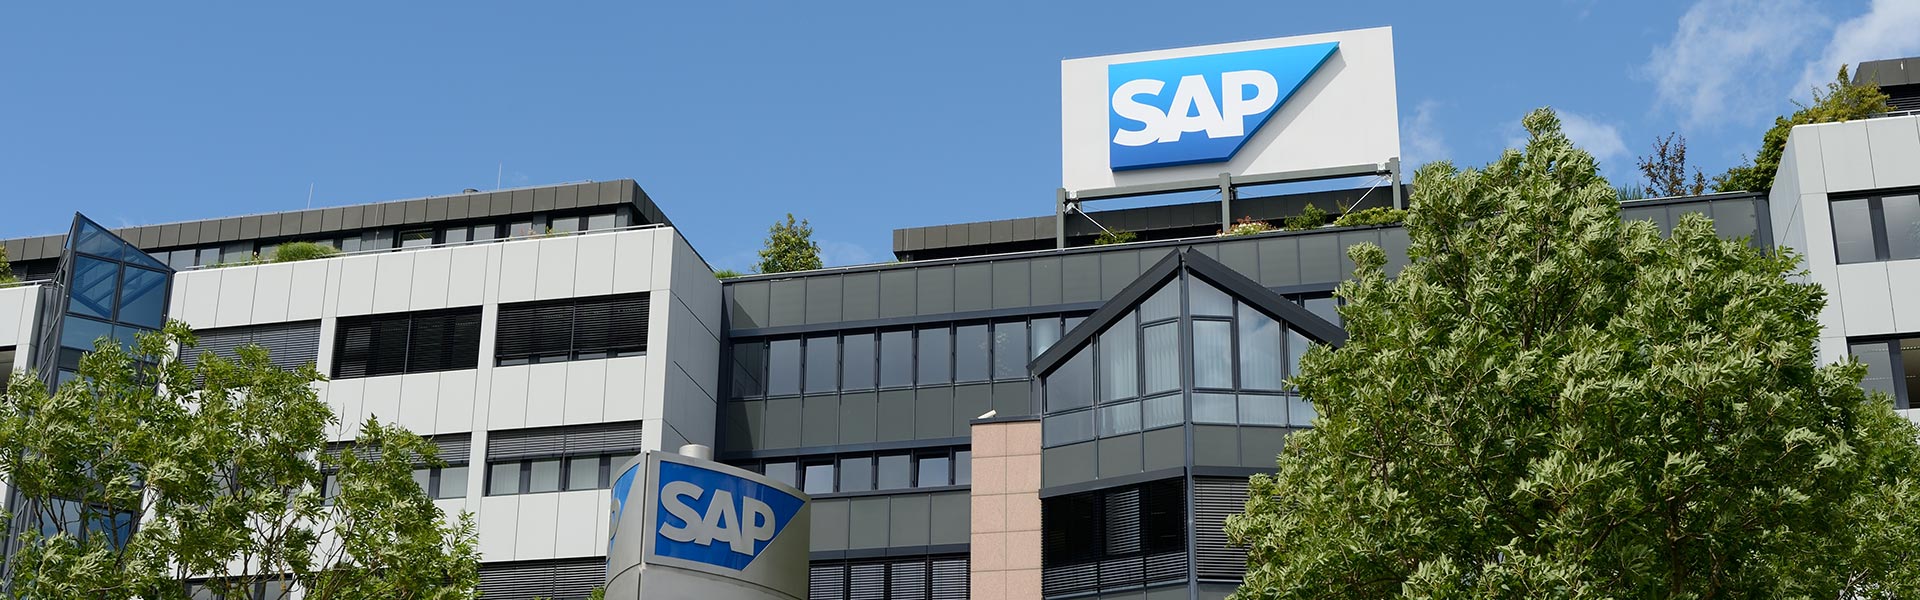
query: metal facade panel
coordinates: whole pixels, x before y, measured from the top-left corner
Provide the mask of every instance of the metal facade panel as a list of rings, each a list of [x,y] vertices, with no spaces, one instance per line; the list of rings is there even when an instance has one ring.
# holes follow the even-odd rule
[[[403,224],[412,224],[423,223],[427,220],[426,200],[414,200],[403,203]]]
[[[425,219],[430,222],[444,221],[448,219],[448,210],[449,198],[441,197],[436,198],[430,198],[426,200]]]
[[[181,245],[180,238],[180,224],[159,225],[158,245],[161,247],[171,247]]]
[[[577,186],[562,186],[554,189],[554,195],[553,204],[555,208],[562,209],[569,209],[577,207],[579,195]]]
[[[554,190],[551,188],[540,188],[534,190],[533,204],[532,205],[534,211],[542,212],[554,210],[555,206]]]
[[[510,191],[511,204],[510,205],[513,213],[518,214],[533,212],[534,191],[529,189]]]

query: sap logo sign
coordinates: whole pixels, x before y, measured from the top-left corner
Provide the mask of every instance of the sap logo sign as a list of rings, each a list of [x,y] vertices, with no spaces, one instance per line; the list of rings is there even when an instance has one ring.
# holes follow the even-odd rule
[[[699,562],[736,570],[744,569],[775,539],[805,504],[800,498],[761,483],[711,470],[673,462],[660,461],[657,488],[659,511],[656,516],[655,554]]]
[[[1115,171],[1224,161],[1230,159],[1337,49],[1337,41],[1318,44],[1108,65],[1110,168]]]

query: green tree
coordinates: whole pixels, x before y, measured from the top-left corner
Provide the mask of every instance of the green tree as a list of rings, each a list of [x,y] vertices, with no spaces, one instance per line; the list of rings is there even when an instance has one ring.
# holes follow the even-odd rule
[[[184,598],[183,579],[210,578],[209,587],[235,598],[255,598],[254,583],[271,583],[303,591],[306,598],[473,598],[477,582],[477,553],[470,514],[449,522],[411,479],[416,464],[437,464],[432,445],[404,430],[368,420],[354,452],[335,457],[326,452],[326,431],[338,421],[312,384],[323,379],[311,365],[289,371],[270,364],[265,349],[248,345],[231,361],[208,354],[189,367],[171,348],[193,348],[193,334],[177,321],[160,332],[141,335],[130,350],[104,339],[79,362],[78,377],[52,392],[24,373],[18,374],[0,400],[0,472],[26,501],[13,517],[34,524],[16,539],[7,582],[12,596],[42,599]],[[330,501],[321,494],[329,472],[337,481],[338,493]]]
[[[1111,245],[1131,243],[1137,240],[1137,234],[1124,229],[1116,228],[1109,230],[1104,230],[1094,240],[1094,245]]]
[[[17,280],[12,271],[11,265],[8,259],[7,251],[4,245],[0,245],[0,284],[13,283]]]
[[[796,222],[792,214],[788,213],[784,222],[776,222],[769,229],[764,248],[759,251],[760,261],[756,267],[758,273],[777,273],[810,270],[822,268],[819,245],[811,240],[813,231],[807,219]]]
[[[1813,104],[1802,106],[1788,117],[1777,117],[1775,123],[1763,136],[1762,143],[1753,160],[1731,168],[1726,172],[1713,178],[1713,186],[1718,191],[1770,191],[1792,127],[1799,125],[1834,122],[1866,118],[1889,111],[1886,94],[1880,91],[1877,83],[1869,81],[1857,83],[1850,81],[1847,69],[1843,64],[1835,81],[1827,84],[1825,92],[1813,90]]]
[[[1306,354],[1294,385],[1320,409],[1313,428],[1290,437],[1272,476],[1254,476],[1245,513],[1228,520],[1229,537],[1247,548],[1249,566],[1236,598],[1911,598],[1920,595],[1920,498],[1915,427],[1857,386],[1865,370],[1856,362],[1816,367],[1817,314],[1826,300],[1820,286],[1795,282],[1799,257],[1716,237],[1708,219],[1689,214],[1666,239],[1650,221],[1622,222],[1614,190],[1598,173],[1595,160],[1566,139],[1553,112],[1541,109],[1522,120],[1531,139],[1479,171],[1434,162],[1419,170],[1408,225],[1411,261],[1396,278],[1386,276],[1384,251],[1370,244],[1354,247],[1355,276],[1337,289],[1349,338],[1339,351],[1317,346]]]
[[[1647,181],[1645,192],[1657,197],[1693,196],[1703,193],[1707,186],[1706,178],[1696,167],[1688,178],[1686,139],[1671,131],[1668,136],[1655,138],[1652,148],[1653,154],[1637,158],[1637,166]]]

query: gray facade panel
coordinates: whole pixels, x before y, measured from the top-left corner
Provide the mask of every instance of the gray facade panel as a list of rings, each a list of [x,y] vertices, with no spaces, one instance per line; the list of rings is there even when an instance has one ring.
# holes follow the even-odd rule
[[[954,425],[953,391],[951,387],[918,388],[915,392],[916,407],[915,412],[916,420],[915,437],[919,439],[930,439],[951,437],[955,436]]]
[[[996,416],[1024,416],[1034,414],[1031,396],[1032,385],[1026,381],[1004,382],[993,384],[993,409],[998,412]]]
[[[916,228],[905,231],[905,249],[911,251],[917,251],[925,249],[925,231],[921,229]]]
[[[1100,270],[1101,256],[1088,254],[1061,257],[1062,303],[1095,302],[1103,299],[1100,286]]]
[[[1031,305],[1030,291],[1032,286],[1031,261],[1000,261],[992,264],[992,308],[999,309],[1024,307]]]
[[[365,226],[365,210],[360,207],[348,207],[343,210],[341,221],[342,229],[350,231],[360,229]]]
[[[425,219],[430,222],[436,222],[448,220],[448,212],[449,198],[441,197],[439,198],[431,198],[426,200]]]
[[[842,320],[843,297],[842,292],[842,277],[835,275],[808,278],[806,281],[805,322],[809,324],[831,323]]]
[[[511,211],[516,214],[533,212],[534,190],[526,189],[521,190],[515,190],[509,193],[511,200]]]
[[[161,247],[171,247],[180,245],[180,233],[181,225],[177,224],[159,225],[158,245]],[[276,223],[278,215],[269,215],[276,218]]]
[[[1047,257],[1028,261],[1031,269],[1031,305],[1043,306],[1063,303],[1061,261],[1060,257]]]
[[[444,211],[446,218],[453,220],[464,219],[468,217],[468,213],[472,197],[463,195],[450,197],[446,199]]]
[[[1094,441],[1043,449],[1042,454],[1042,487],[1047,488],[1086,482],[1096,479],[1097,459]]]
[[[844,394],[840,399],[839,436],[840,444],[856,444],[871,443],[877,440],[876,424],[877,414],[877,402],[875,393],[869,392]]]
[[[875,497],[855,498],[851,500],[850,512],[860,518],[850,519],[848,549],[881,548],[888,546],[888,539],[891,527],[891,501],[887,496]]]
[[[928,544],[932,516],[929,496],[921,494],[891,496],[891,521],[888,545],[893,546],[923,546]],[[952,517],[941,514],[943,519]]]
[[[968,239],[977,243],[991,242],[993,238],[993,230],[990,223],[983,222],[968,224]]]
[[[1241,466],[1252,468],[1272,468],[1276,466],[1277,458],[1285,444],[1289,430],[1280,428],[1256,427],[1242,427],[1240,432],[1241,436]]]
[[[840,435],[839,429],[840,417],[839,397],[834,396],[808,396],[802,400],[801,447],[830,446],[839,443]]]
[[[578,186],[563,186],[555,189],[554,206],[558,209],[571,209],[579,206],[579,191]]]
[[[1258,281],[1260,273],[1258,265],[1258,242],[1251,240],[1224,243],[1219,246],[1219,256],[1218,260],[1228,267],[1251,279]]]
[[[300,213],[301,220],[300,233],[304,235],[314,234],[323,231],[322,222],[322,211],[316,210],[309,210]]]
[[[944,248],[948,246],[948,241],[949,233],[947,228],[943,226],[936,226],[922,229],[924,237],[922,244],[922,249],[933,249]]]
[[[806,281],[802,279],[787,279],[772,282],[769,310],[769,326],[787,326],[805,324],[805,293]]]
[[[1230,426],[1209,426],[1195,425],[1193,437],[1194,464],[1208,466],[1240,466],[1240,449],[1236,427]]]
[[[552,188],[541,188],[534,190],[533,206],[533,210],[538,211],[550,211],[556,209],[555,192]]]
[[[1380,230],[1380,243],[1386,258],[1385,271],[1388,276],[1398,276],[1402,270],[1409,262],[1408,253],[1410,246],[1410,240],[1406,229],[1397,227]]]
[[[953,266],[916,268],[917,288],[917,314],[928,315],[949,313],[954,311],[954,289]]]
[[[598,205],[604,205],[617,204],[623,202],[630,202],[632,197],[632,184],[624,181],[607,181],[598,183]]]
[[[322,231],[338,231],[342,229],[345,218],[345,213],[352,209],[333,208],[322,210],[321,227]]]
[[[956,386],[953,393],[953,410],[957,424],[957,431],[964,432],[968,431],[970,421],[993,409],[993,387],[990,383]]]
[[[722,447],[725,451],[734,452],[754,450],[759,448],[757,435],[760,428],[756,426],[760,422],[762,402],[728,402],[723,409],[724,419],[721,427]]]
[[[948,492],[931,495],[930,506],[933,515],[939,516],[932,521],[929,543],[934,545],[970,543],[970,495],[966,492]]]
[[[263,236],[275,237],[293,235],[293,232],[289,232],[283,231],[283,222],[282,215],[278,213],[261,214],[260,227]]]
[[[814,500],[811,507],[812,513],[810,551],[837,551],[846,549],[848,540],[850,501],[843,499]]]
[[[256,239],[260,237],[260,220],[258,216],[239,218],[238,233],[239,238],[244,239]]]
[[[186,246],[196,246],[204,244],[200,233],[202,222],[195,221],[180,224],[179,231],[179,245]]]
[[[842,309],[844,318],[850,321],[865,320],[878,318],[880,313],[879,274],[870,272],[850,274],[842,277],[843,293]]]
[[[1256,279],[1262,286],[1275,287],[1298,285],[1300,281],[1299,248],[1298,239],[1293,237],[1260,240],[1257,245],[1259,256],[1258,260],[1260,272]]]
[[[1299,237],[1299,253],[1301,265],[1301,284],[1335,283],[1340,280],[1339,270],[1340,260],[1335,254],[1338,250],[1338,239],[1331,235],[1311,235]]]
[[[914,412],[914,392],[910,390],[887,390],[879,393],[878,398],[876,416],[877,438],[881,442],[905,441],[913,438],[915,429]]]
[[[731,327],[736,329],[766,327],[770,325],[769,298],[769,282],[750,282],[729,286],[733,296],[731,319]]]
[[[219,220],[218,231],[218,241],[224,242],[241,240],[240,223],[241,219],[237,218],[227,218]]]
[[[1098,471],[1101,478],[1124,476],[1142,472],[1143,460],[1141,434],[1127,434],[1098,440]]]
[[[1144,458],[1143,471],[1180,467],[1185,464],[1185,429],[1180,427],[1173,427],[1144,432]]]
[[[954,269],[955,284],[954,291],[954,310],[960,312],[986,310],[993,308],[993,286],[991,264],[987,263],[957,265]]]
[[[1378,230],[1362,230],[1364,231],[1343,232],[1338,235],[1339,250],[1338,254],[1339,266],[1338,279],[1344,279],[1350,276],[1356,266],[1349,254],[1349,250],[1354,246],[1366,243],[1379,244]]]
[[[799,427],[794,427],[793,424],[802,422],[801,400],[797,398],[779,398],[766,401],[764,418],[766,426],[762,435],[763,440],[762,449],[782,449],[799,447],[801,443],[801,432]]]
[[[489,210],[489,216],[503,216],[513,214],[512,199],[512,194],[507,192],[495,192],[487,194]]]
[[[1100,264],[1101,300],[1111,298],[1140,275],[1141,271],[1140,255],[1136,252],[1124,251],[1099,254]]]
[[[1036,234],[1037,224],[1034,219],[1016,219],[1010,223],[1012,236],[1014,241],[1025,241],[1038,239]]]
[[[915,271],[910,269],[898,269],[879,272],[880,296],[880,317],[885,318],[905,317],[914,315],[917,306],[916,295],[917,285]]]
[[[995,243],[1007,243],[1013,241],[1013,221],[997,221],[990,224],[991,228],[991,241]]]

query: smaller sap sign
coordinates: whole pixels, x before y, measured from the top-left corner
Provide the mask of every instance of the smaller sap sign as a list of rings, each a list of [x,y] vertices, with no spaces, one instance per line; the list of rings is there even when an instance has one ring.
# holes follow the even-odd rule
[[[1338,41],[1316,44],[1108,65],[1110,164],[1113,171],[1225,161],[1231,158],[1338,48]]]
[[[653,488],[658,497],[653,554],[691,561],[737,571],[746,569],[800,512],[805,502],[794,495],[748,479],[682,463],[662,461]]]

